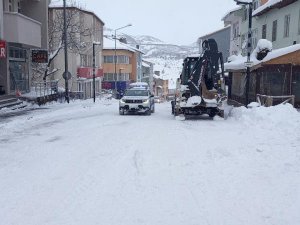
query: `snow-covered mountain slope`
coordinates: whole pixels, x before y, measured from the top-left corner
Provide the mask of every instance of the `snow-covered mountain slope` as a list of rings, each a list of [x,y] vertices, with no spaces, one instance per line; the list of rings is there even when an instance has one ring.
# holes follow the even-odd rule
[[[148,61],[154,63],[154,71],[159,71],[162,79],[168,79],[169,81],[170,88],[174,88],[176,78],[178,78],[182,68],[183,59],[189,55],[193,55],[198,53],[198,47],[196,42],[192,44],[188,45],[180,46],[165,42],[153,36],[145,35],[132,36],[122,33],[118,33],[118,38],[126,39],[127,44],[137,47],[138,46],[144,53],[143,58]],[[110,29],[106,28],[105,33],[108,36],[114,36],[114,31]]]

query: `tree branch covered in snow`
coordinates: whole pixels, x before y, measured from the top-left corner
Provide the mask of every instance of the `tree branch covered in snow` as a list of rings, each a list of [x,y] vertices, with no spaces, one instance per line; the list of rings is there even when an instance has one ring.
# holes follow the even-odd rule
[[[63,32],[64,30],[64,20],[63,9],[60,4],[59,7],[54,9],[55,10],[50,11],[49,18],[48,32],[49,34],[49,55],[47,64],[40,64],[32,63],[33,75],[32,82],[44,80],[45,81],[47,77],[53,74],[53,71],[56,71],[60,68],[54,68],[50,69],[53,62],[56,57],[64,48]],[[85,23],[84,18],[80,14],[80,10],[81,8],[75,0],[70,0],[66,12],[67,39],[68,43],[68,51],[77,54],[79,54],[92,47],[91,37],[95,31],[92,26]],[[52,7],[56,3],[62,2],[60,1],[54,1]]]

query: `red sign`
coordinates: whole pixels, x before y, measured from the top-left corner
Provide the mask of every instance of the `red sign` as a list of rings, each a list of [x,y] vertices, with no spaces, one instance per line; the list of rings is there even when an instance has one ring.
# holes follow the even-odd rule
[[[41,50],[37,49],[39,50],[32,50],[32,62],[37,63],[48,63],[48,51],[46,50]]]
[[[6,42],[4,41],[0,41],[0,58],[6,58]]]
[[[77,74],[79,78],[86,78],[90,79],[93,78],[93,68],[91,67],[81,67],[77,69]],[[103,75],[103,69],[97,68],[95,68],[95,77],[102,77]]]

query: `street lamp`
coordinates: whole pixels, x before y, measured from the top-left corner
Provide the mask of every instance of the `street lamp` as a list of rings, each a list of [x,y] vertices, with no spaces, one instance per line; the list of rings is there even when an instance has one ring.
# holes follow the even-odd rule
[[[93,100],[95,104],[96,93],[95,88],[96,90],[95,85],[95,45],[101,45],[101,43],[99,42],[93,42]]]
[[[250,71],[251,63],[250,61],[251,47],[252,27],[252,16],[253,4],[251,0],[236,0],[234,1],[238,4],[236,5],[248,5],[249,10],[248,21],[248,31],[247,50],[247,61],[246,84],[246,90],[245,97],[246,107],[249,103],[249,95]]]
[[[117,30],[120,30],[124,28],[132,26],[132,24],[128,24],[125,26],[121,27],[114,30],[115,48],[114,51],[114,74],[115,86],[115,90],[117,90],[117,84],[116,86],[117,82],[116,82],[117,80],[117,61],[116,46],[116,42],[117,38],[116,34]]]

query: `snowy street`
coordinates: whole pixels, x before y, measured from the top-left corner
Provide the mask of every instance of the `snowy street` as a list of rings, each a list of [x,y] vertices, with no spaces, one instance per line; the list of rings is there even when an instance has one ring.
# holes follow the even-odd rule
[[[119,116],[118,111],[118,101],[98,100],[94,105],[91,100],[71,102],[70,105],[55,103],[43,107],[47,109],[34,110],[26,114],[0,120],[0,225],[45,225],[183,225],[300,225],[300,113],[289,105],[266,108],[247,109],[243,108],[234,109],[227,121],[217,117],[213,120],[194,120],[178,121],[171,115],[171,103],[156,104],[156,112],[150,116],[138,115]]]

